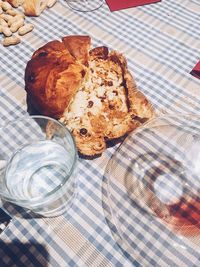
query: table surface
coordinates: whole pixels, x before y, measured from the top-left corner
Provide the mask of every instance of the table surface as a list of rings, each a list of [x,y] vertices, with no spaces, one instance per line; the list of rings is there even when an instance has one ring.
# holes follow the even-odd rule
[[[75,34],[92,36],[92,46],[104,45],[121,52],[126,56],[129,68],[134,76],[140,90],[148,97],[155,107],[157,114],[192,113],[199,114],[200,106],[200,80],[192,76],[190,72],[199,59],[200,39],[200,29],[199,25],[200,17],[200,0],[163,0],[158,3],[115,12],[111,13],[105,2],[100,9],[89,13],[76,12],[68,8],[65,1],[60,0],[54,7],[42,13],[40,17],[26,19],[35,25],[34,31],[24,36],[21,44],[6,48],[0,45],[0,125],[7,121],[15,119],[27,114],[26,107],[26,97],[24,87],[24,72],[26,64],[34,50],[51,40],[58,39],[66,35]],[[165,239],[157,237],[153,231],[136,237],[137,249],[137,256],[130,255],[118,246],[113,237],[112,230],[106,217],[103,184],[103,177],[106,164],[117,147],[108,149],[101,157],[93,160],[79,159],[77,182],[77,195],[72,206],[65,215],[55,218],[34,218],[30,216],[14,216],[8,227],[0,236],[0,266],[124,266],[200,266],[200,252],[198,246],[187,244],[187,249],[170,247],[171,237],[166,234]],[[7,205],[11,212],[15,212],[14,207]],[[142,222],[144,218],[138,218],[138,223]]]

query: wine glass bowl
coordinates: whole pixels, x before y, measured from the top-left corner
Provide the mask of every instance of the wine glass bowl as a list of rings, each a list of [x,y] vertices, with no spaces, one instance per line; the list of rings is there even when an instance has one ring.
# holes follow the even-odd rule
[[[153,119],[142,126],[128,136],[114,154],[107,165],[105,175],[107,182],[107,192],[108,200],[112,221],[116,228],[118,243],[125,245],[125,249],[134,253],[135,235],[131,233],[138,227],[138,223],[142,225],[145,222],[150,225],[156,225],[163,229],[167,229],[171,231],[176,235],[188,238],[195,235],[200,235],[200,116],[196,115],[183,115],[170,115]]]
[[[83,12],[87,12],[96,10],[100,8],[103,4],[103,0],[66,0],[69,7],[73,9],[74,10]]]

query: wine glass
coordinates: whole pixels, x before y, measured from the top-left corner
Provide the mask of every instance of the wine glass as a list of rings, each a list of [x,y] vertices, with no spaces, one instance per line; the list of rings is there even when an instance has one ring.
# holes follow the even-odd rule
[[[173,240],[169,246],[174,246],[179,247],[179,251],[185,249],[183,242],[193,242],[195,245],[200,246],[200,151],[200,116],[192,114],[177,114],[154,118],[128,135],[128,136],[116,151],[109,161],[104,176],[106,185],[104,191],[106,196],[105,201],[107,202],[109,222],[112,222],[113,235],[119,245],[127,252],[135,258],[140,254],[137,237],[142,242],[148,242],[146,239],[153,240],[159,230],[160,239],[164,241],[170,230],[170,238]],[[147,226],[148,224],[149,230],[147,235]]]
[[[103,5],[103,0],[66,0],[69,7],[77,11],[86,12],[97,10],[99,8]]]

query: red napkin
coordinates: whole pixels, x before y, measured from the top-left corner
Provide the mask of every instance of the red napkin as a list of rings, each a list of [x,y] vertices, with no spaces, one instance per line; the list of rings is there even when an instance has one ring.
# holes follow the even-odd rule
[[[162,0],[106,0],[107,3],[111,11],[115,11],[127,8],[135,7],[138,6],[148,4],[159,2]]]
[[[199,61],[190,73],[191,74],[195,77],[199,79],[200,79],[200,61]]]

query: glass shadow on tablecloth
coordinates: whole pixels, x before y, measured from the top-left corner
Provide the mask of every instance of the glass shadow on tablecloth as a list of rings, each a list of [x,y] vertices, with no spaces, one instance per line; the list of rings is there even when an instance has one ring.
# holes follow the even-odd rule
[[[16,217],[25,219],[42,218],[43,218],[43,216],[30,211],[30,210],[19,206],[14,204],[15,203],[6,202],[8,201],[1,200],[1,205],[6,212],[12,217]]]
[[[29,266],[31,265],[39,267],[47,267],[49,263],[49,255],[47,250],[43,245],[33,241],[23,243],[23,242],[18,241],[14,240],[9,242],[1,240],[0,241],[0,265],[1,267],[12,266]]]

